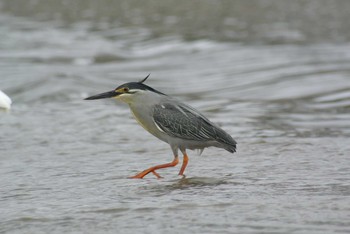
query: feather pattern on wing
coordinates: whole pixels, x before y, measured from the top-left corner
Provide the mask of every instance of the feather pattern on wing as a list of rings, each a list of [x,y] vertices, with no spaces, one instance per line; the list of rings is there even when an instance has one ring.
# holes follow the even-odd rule
[[[215,141],[228,146],[234,151],[236,143],[226,132],[211,122],[204,116],[193,108],[184,104],[180,103],[172,104],[174,103],[164,103],[155,105],[153,113],[153,118],[157,126],[163,131],[171,136],[183,139],[203,142],[210,141]]]

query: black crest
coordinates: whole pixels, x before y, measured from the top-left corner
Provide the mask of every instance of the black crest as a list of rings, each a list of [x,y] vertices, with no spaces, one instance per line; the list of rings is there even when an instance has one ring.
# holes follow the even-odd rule
[[[142,80],[138,82],[132,82],[126,83],[116,88],[115,90],[117,90],[124,87],[127,87],[132,90],[133,89],[147,90],[149,91],[163,95],[165,95],[165,94],[147,85],[143,84],[148,78],[151,75],[149,74]]]
[[[150,75],[149,73],[144,79],[138,82],[139,83],[143,83],[147,80]]]

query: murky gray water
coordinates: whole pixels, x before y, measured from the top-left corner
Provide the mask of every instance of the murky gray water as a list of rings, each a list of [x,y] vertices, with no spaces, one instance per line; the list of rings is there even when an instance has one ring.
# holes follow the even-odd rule
[[[180,1],[175,4],[168,1],[151,1],[143,5],[138,1],[8,1],[0,3],[0,88],[13,99],[13,109],[9,112],[0,111],[0,233],[350,233],[350,73],[349,14],[350,2],[342,1]],[[238,141],[238,152],[233,155],[223,150],[212,148],[205,150],[201,157],[190,151],[190,160],[185,179],[177,176],[179,167],[158,171],[164,178],[159,180],[151,175],[140,181],[126,178],[150,166],[172,161],[172,154],[170,148],[143,130],[132,118],[127,106],[108,100],[89,102],[81,100],[89,95],[109,90],[125,82],[140,80],[151,72],[148,84],[180,99],[199,109],[233,136]]]

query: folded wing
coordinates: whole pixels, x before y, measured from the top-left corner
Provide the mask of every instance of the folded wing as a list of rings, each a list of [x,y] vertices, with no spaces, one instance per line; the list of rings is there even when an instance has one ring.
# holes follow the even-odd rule
[[[206,142],[207,141],[215,141],[220,143],[228,147],[223,147],[231,152],[235,152],[236,144],[232,137],[223,130],[211,122],[204,116],[199,112],[193,108],[181,103],[163,103],[155,106],[153,114],[153,118],[156,125],[163,131],[169,135],[175,137],[189,140]]]

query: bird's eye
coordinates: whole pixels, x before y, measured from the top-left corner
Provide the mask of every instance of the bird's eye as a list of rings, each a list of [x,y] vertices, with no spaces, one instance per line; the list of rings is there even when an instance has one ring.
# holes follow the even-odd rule
[[[129,88],[125,87],[123,89],[124,92],[128,92],[129,90]]]

